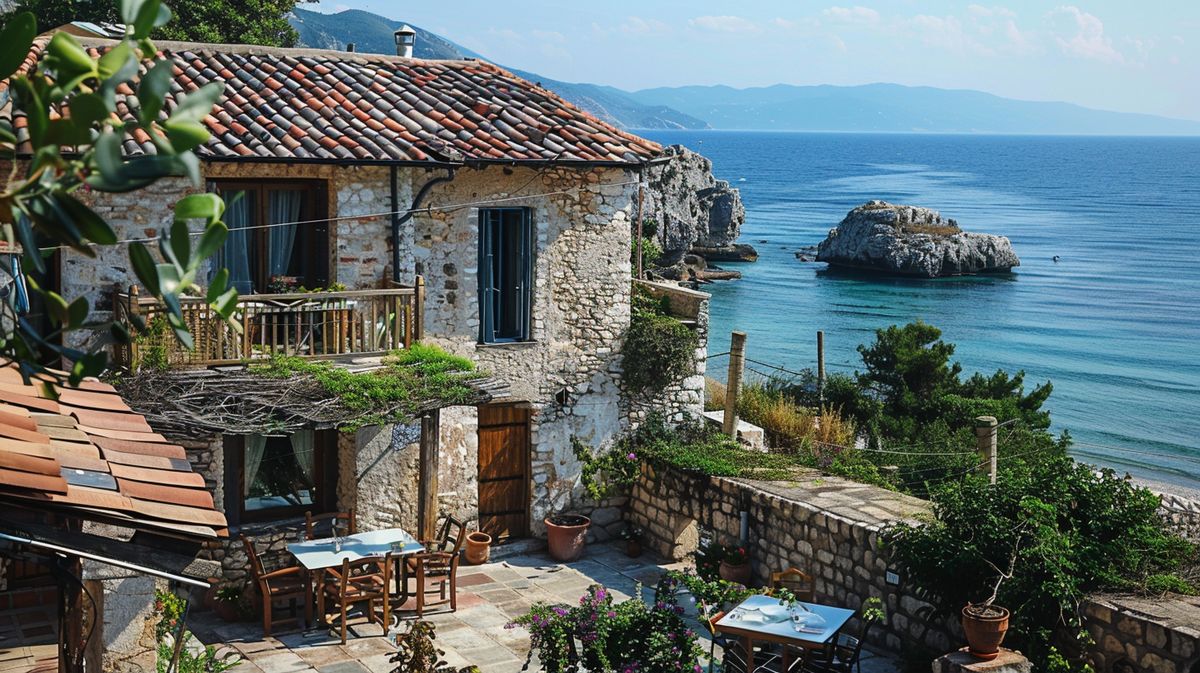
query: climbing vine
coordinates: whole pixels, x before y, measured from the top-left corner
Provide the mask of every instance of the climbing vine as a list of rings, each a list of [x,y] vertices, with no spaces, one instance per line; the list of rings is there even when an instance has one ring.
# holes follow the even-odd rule
[[[671,383],[691,375],[695,369],[695,352],[698,346],[698,338],[694,332],[668,313],[665,298],[654,298],[645,288],[635,285],[632,292],[632,314],[623,349],[624,379],[631,390],[637,392],[652,392],[661,390]]]

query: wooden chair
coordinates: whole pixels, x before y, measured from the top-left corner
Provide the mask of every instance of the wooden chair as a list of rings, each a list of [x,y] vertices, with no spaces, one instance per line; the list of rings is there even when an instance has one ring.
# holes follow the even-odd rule
[[[797,600],[805,602],[813,602],[815,591],[813,577],[802,571],[795,568],[789,568],[779,572],[772,572],[770,582],[772,595],[781,588],[785,588],[793,594]]]
[[[343,559],[340,569],[327,569],[317,598],[319,615],[322,622],[326,621],[326,601],[332,601],[339,609],[341,643],[345,644],[347,637],[347,611],[350,606],[359,603],[366,603],[366,615],[369,622],[375,622],[377,617],[377,603],[382,609],[382,624],[386,630],[390,624],[390,576],[393,558],[388,553],[383,562],[367,561],[352,565],[348,559]]]
[[[244,534],[241,538],[247,554],[253,580],[258,589],[262,602],[264,635],[271,636],[272,628],[276,623],[295,622],[298,628],[305,624],[310,598],[310,585],[308,575],[301,566],[290,566],[267,572],[252,542]],[[273,616],[274,603],[287,600],[293,617],[282,620],[275,620]],[[298,614],[297,599],[304,610],[304,615]]]
[[[402,601],[409,597],[408,580],[411,576],[415,581],[416,610],[418,618],[422,616],[426,607],[449,603],[451,613],[457,610],[457,571],[465,538],[465,525],[455,517],[446,517],[435,541],[425,542],[427,551],[405,557],[400,580]],[[433,602],[427,602],[430,580],[437,586],[439,599]]]
[[[354,509],[344,512],[336,512],[314,515],[310,512],[305,512],[305,531],[307,541],[320,538],[332,537],[334,527],[339,525],[346,534],[352,534],[356,532],[356,521]]]

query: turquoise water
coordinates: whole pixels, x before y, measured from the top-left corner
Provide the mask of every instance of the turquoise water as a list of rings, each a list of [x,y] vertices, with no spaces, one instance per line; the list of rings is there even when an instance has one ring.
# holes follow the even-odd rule
[[[1048,404],[1056,428],[1072,432],[1078,457],[1163,482],[1200,488],[1200,142],[1200,138],[1139,138],[682,132],[646,132],[659,143],[681,143],[712,158],[716,175],[740,188],[748,213],[741,239],[760,251],[758,263],[725,265],[743,271],[743,280],[712,284],[710,353],[728,350],[728,333],[735,328],[748,333],[748,357],[792,369],[815,366],[815,331],[825,331],[827,364],[831,371],[853,371],[860,363],[855,346],[872,340],[875,329],[920,318],[941,328],[967,371],[1026,370],[1028,384],[1051,379],[1055,388]],[[1023,264],[1011,275],[922,281],[828,274],[823,264],[799,263],[792,253],[802,246],[816,244],[851,208],[873,198],[935,208],[967,229],[1009,236]],[[727,361],[716,358],[712,369],[724,369]]]

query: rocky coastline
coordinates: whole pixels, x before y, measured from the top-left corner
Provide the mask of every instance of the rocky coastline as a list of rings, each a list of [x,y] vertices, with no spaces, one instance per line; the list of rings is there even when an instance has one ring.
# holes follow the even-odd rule
[[[643,205],[643,218],[654,227],[653,239],[663,252],[653,272],[655,276],[666,279],[699,282],[740,277],[740,272],[721,270],[709,263],[720,261],[751,262],[757,260],[757,251],[750,245],[736,242],[745,219],[745,210],[737,189],[713,176],[711,160],[680,145],[665,147],[664,154],[675,159],[647,169],[647,188]]]
[[[954,219],[943,219],[937,211],[923,207],[895,204],[874,200],[851,210],[816,248],[815,261],[827,262],[830,266],[925,278],[1007,272],[1021,264],[1007,237],[963,231]],[[808,250],[796,252],[797,258],[806,261],[811,257]]]

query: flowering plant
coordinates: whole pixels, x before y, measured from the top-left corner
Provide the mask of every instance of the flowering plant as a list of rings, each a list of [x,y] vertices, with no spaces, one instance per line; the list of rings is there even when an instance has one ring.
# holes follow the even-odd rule
[[[639,475],[641,462],[636,452],[622,442],[603,452],[595,453],[588,445],[578,438],[573,436],[571,442],[574,453],[581,463],[581,482],[591,497],[596,500],[601,500],[616,494],[633,485]]]
[[[676,597],[679,581],[666,575],[656,588],[652,604],[643,601],[639,587],[638,596],[616,604],[610,591],[598,585],[591,586],[575,608],[535,604],[530,611],[507,626],[522,626],[530,631],[531,641],[530,658],[535,651],[547,673],[574,673],[582,668],[591,671],[616,671],[622,673],[700,673],[698,658],[701,653],[694,631],[688,628],[683,618],[684,608],[678,605]]]
[[[721,557],[724,562],[730,565],[742,565],[749,562],[749,555],[747,549],[743,546],[726,545],[722,547],[722,553]]]
[[[627,525],[619,531],[618,536],[623,540],[631,541],[640,540],[644,534],[644,531],[639,527],[631,525]]]

